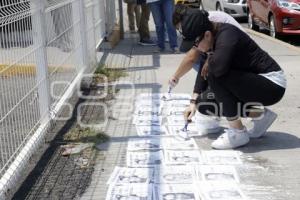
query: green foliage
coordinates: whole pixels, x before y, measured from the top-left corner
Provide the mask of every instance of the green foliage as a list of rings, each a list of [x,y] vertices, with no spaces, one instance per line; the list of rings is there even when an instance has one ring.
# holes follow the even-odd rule
[[[99,64],[99,65],[96,70],[95,73],[96,75],[100,74],[98,75],[103,75],[107,77],[108,81],[115,81],[120,78],[123,77],[127,76],[127,72],[126,74],[125,70],[121,69],[115,69],[109,68],[105,65],[103,64]]]
[[[78,128],[73,129],[66,134],[64,136],[64,140],[69,142],[80,143],[90,143],[99,144],[107,142],[109,140],[109,136],[101,132],[96,132],[95,130],[88,128],[80,128],[76,127]]]

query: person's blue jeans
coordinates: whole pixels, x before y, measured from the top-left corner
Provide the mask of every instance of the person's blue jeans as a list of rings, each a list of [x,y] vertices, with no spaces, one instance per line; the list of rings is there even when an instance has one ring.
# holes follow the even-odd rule
[[[151,3],[149,3],[149,6],[153,16],[156,29],[157,37],[157,44],[159,48],[164,49],[165,49],[165,23],[166,25],[167,31],[169,38],[169,42],[171,50],[177,47],[178,47],[177,42],[177,35],[176,30],[172,23],[172,17],[174,9],[174,1],[172,0],[159,0],[159,1]]]
[[[203,65],[205,64],[207,57],[203,55],[201,55],[199,59],[198,59],[196,63],[193,64],[193,69],[197,72],[201,73]]]

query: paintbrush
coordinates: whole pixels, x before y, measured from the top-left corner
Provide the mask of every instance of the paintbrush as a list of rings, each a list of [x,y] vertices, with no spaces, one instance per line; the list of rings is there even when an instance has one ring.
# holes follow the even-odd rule
[[[173,87],[169,85],[167,95],[169,96],[167,97],[165,94],[162,98],[162,100],[166,100],[169,99],[167,98],[171,96],[172,88]]]
[[[180,139],[189,140],[190,138],[188,134],[188,126],[190,122],[191,124],[192,120],[186,120],[185,124],[183,128],[179,130],[178,135]]]

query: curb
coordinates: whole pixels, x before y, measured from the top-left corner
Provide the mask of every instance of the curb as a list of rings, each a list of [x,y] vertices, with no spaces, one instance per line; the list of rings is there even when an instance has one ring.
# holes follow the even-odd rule
[[[14,65],[10,67],[7,67],[11,65],[7,64],[0,64],[0,77],[9,77],[19,75],[23,75],[32,76],[36,75],[36,65]],[[56,72],[68,72],[73,70],[75,68],[71,66],[49,66],[48,69],[49,73]]]
[[[247,33],[254,35],[261,38],[266,39],[268,40],[276,43],[286,47],[290,49],[299,53],[300,53],[300,47],[296,47],[290,44],[277,39],[271,37],[262,33],[255,31],[252,30],[248,28],[243,28],[245,29]]]

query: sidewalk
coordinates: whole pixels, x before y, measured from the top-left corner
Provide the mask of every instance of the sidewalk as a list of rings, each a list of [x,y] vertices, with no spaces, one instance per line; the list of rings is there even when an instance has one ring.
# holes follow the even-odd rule
[[[243,164],[237,167],[240,180],[240,186],[244,193],[249,199],[266,200],[293,200],[300,199],[300,173],[298,169],[300,165],[300,161],[299,157],[300,153],[300,129],[299,125],[300,115],[299,92],[300,70],[299,66],[300,52],[294,49],[276,42],[258,34],[251,34],[254,40],[276,60],[282,67],[286,73],[288,81],[288,87],[284,99],[272,108],[278,115],[278,119],[269,130],[268,135],[261,139],[252,140],[247,146],[239,149],[242,153],[241,157]],[[128,69],[128,77],[121,79],[124,81],[133,82],[135,87],[135,95],[129,99],[132,89],[125,88],[120,90],[119,96],[112,109],[114,111],[120,111],[112,113],[114,120],[109,120],[107,128],[105,132],[112,137],[108,146],[104,148],[104,159],[96,160],[95,170],[94,170],[91,184],[81,198],[82,200],[89,199],[105,200],[108,187],[106,183],[111,174],[116,166],[126,166],[126,151],[128,139],[137,137],[136,130],[131,119],[125,120],[119,120],[125,116],[129,116],[133,114],[128,108],[128,105],[133,105],[134,97],[141,93],[154,93],[167,91],[167,81],[169,77],[176,69],[184,55],[164,54],[153,54],[154,47],[142,47],[137,44],[137,38],[126,34],[126,38],[111,52],[102,61],[113,67],[120,67]],[[196,74],[193,70],[182,79],[174,92],[191,93]],[[210,142],[218,136],[215,135],[209,135],[209,137],[199,138],[195,138],[200,150],[210,150]]]

